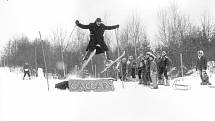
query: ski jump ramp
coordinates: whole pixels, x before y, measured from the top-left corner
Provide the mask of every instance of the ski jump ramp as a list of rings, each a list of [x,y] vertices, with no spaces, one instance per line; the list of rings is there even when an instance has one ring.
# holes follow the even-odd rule
[[[74,92],[83,92],[81,91],[88,92],[92,91],[97,92],[101,92],[114,91],[115,89],[113,82],[114,81],[116,81],[116,79],[112,78],[70,78],[72,79],[68,79],[68,83],[69,91]]]

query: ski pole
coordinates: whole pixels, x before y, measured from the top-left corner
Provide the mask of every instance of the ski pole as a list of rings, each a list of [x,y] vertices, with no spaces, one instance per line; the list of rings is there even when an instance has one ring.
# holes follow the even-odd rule
[[[118,58],[119,56],[119,50],[120,52],[119,48],[118,35],[118,27],[115,31],[116,38],[117,42],[118,52]],[[122,85],[123,89],[124,88],[124,84],[122,80],[121,79]],[[120,68],[121,74],[122,76],[122,68]]]
[[[75,24],[70,35],[69,36],[70,39],[72,35],[76,27],[76,26]]]
[[[44,62],[46,75],[47,82],[48,90],[49,92],[49,83],[48,79],[47,68],[45,54],[43,44],[43,42],[40,31],[39,30],[40,39],[42,42],[41,46],[42,44],[42,50]]]

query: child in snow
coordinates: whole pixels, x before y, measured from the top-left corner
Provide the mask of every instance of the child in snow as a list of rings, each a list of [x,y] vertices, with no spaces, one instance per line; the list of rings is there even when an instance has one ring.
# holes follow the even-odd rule
[[[202,80],[201,85],[211,85],[211,83],[209,81],[209,77],[204,69],[202,72]]]
[[[24,81],[26,74],[27,74],[29,78],[30,79],[31,79],[30,74],[30,67],[28,63],[26,61],[23,67],[24,74],[23,79]]]

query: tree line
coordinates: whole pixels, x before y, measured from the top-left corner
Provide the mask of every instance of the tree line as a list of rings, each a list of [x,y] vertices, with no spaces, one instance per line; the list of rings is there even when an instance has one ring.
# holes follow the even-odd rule
[[[171,3],[169,7],[158,11],[157,15],[159,22],[158,27],[158,31],[156,34],[156,40],[152,43],[157,43],[153,49],[150,43],[151,39],[149,39],[144,26],[144,22],[139,15],[134,15],[130,16],[125,26],[121,26],[119,32],[118,30],[106,32],[104,36],[106,42],[110,49],[111,57],[113,59],[117,58],[123,51],[126,51],[126,57],[133,55],[135,60],[140,53],[146,53],[147,51],[151,51],[155,54],[159,51],[166,51],[169,58],[171,58],[174,67],[180,67],[180,52],[183,56],[183,63],[186,68],[190,69],[194,67],[195,65],[198,50],[203,50],[210,61],[211,60],[215,60],[215,26],[211,17],[207,12],[203,13],[199,21],[199,25],[192,23],[189,16],[183,13],[176,3]],[[57,73],[64,77],[78,67],[80,67],[89,39],[89,35],[88,31],[77,28],[74,28],[75,32],[69,34],[61,28],[57,28],[48,39],[35,38],[34,40],[29,40],[28,36],[22,36],[9,41],[3,52],[1,59],[1,65],[13,67],[16,66],[22,66],[24,62],[28,62],[31,65],[32,69],[45,68],[44,55],[46,62],[48,73]],[[89,72],[89,73],[96,74],[104,68],[104,56],[98,56],[96,55],[88,65],[86,68]]]

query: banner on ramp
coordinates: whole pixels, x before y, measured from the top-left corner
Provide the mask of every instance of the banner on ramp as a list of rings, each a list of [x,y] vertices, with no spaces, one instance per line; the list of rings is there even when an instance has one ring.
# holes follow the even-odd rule
[[[69,79],[69,90],[72,92],[80,92],[84,91],[87,92],[92,91],[97,92],[101,92],[114,91],[115,89],[113,84],[114,78],[93,78],[85,79],[87,78],[83,79],[82,78],[78,79]]]

